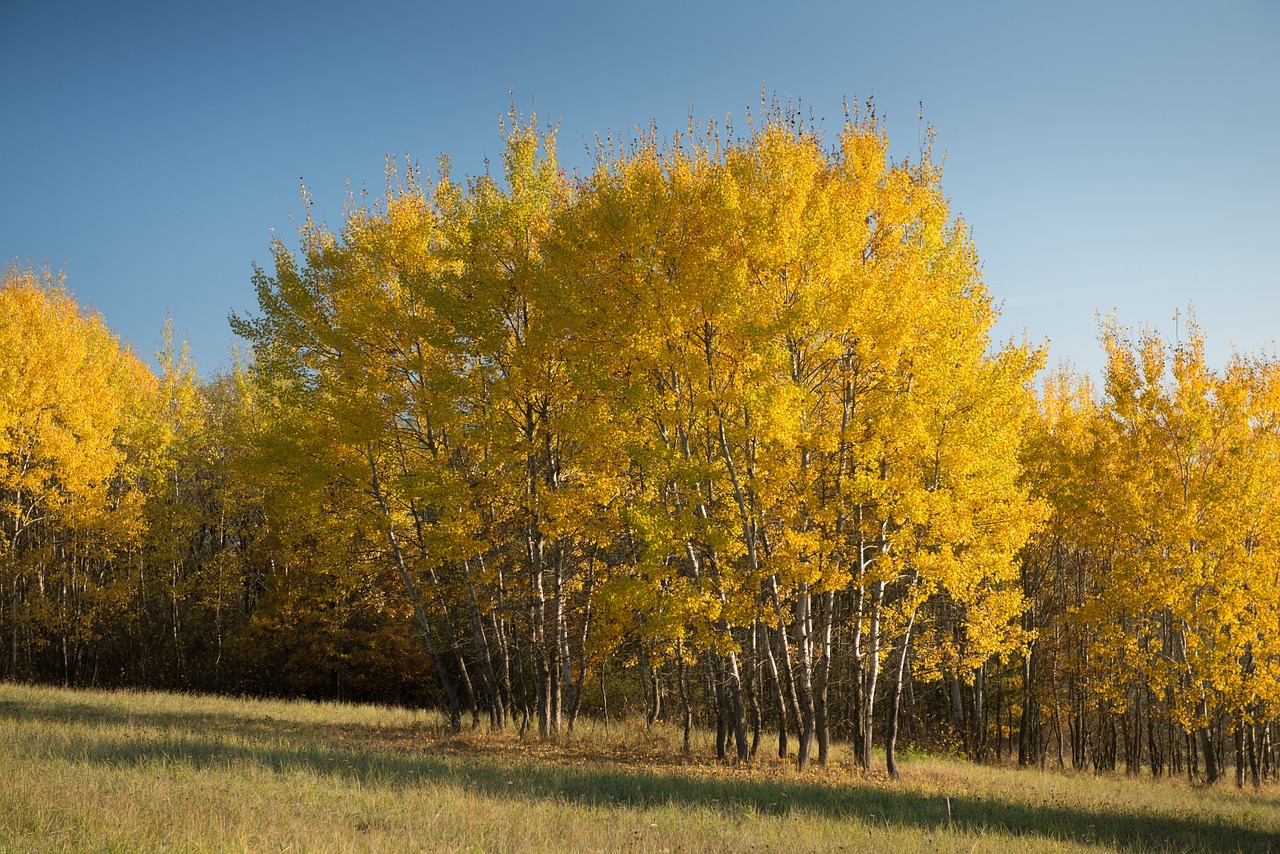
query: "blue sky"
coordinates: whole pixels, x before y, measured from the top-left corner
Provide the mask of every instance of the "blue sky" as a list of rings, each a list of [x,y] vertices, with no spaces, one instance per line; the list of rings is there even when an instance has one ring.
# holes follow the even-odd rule
[[[874,98],[899,156],[918,150],[920,102],[947,155],[943,186],[973,229],[990,293],[1004,306],[998,334],[1049,341],[1051,362],[1066,358],[1095,373],[1101,366],[1094,312],[1115,310],[1124,324],[1154,323],[1172,335],[1172,312],[1193,303],[1217,364],[1232,350],[1273,349],[1280,312],[1280,2],[863,2],[429,3],[118,3],[3,0],[0,5],[0,260],[44,261],[66,269],[74,291],[144,355],[153,352],[168,310],[206,374],[229,362],[229,311],[253,311],[252,263],[266,264],[272,229],[288,238],[303,215],[299,182],[310,187],[318,214],[339,223],[347,186],[381,191],[386,155],[409,155],[426,165],[446,152],[457,175],[477,173],[501,145],[497,122],[511,102],[559,124],[561,157],[569,167],[585,165],[588,140],[655,120],[661,130],[681,128],[687,116],[739,116],[766,91],[802,102],[837,131],[843,99]]]

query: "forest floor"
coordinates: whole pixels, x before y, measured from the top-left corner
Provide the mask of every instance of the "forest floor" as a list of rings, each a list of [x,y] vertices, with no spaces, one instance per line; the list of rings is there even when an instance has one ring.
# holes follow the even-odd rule
[[[897,781],[853,769],[841,744],[830,766],[799,774],[791,763],[763,758],[745,767],[715,762],[704,732],[692,758],[680,757],[680,733],[659,725],[585,723],[574,736],[552,743],[477,728],[450,736],[435,714],[367,706],[231,699],[158,693],[88,692],[0,685],[0,850],[489,851],[961,851],[965,852],[1102,851],[1280,851],[1280,789],[1205,788],[1177,780],[1027,770],[908,755]]]

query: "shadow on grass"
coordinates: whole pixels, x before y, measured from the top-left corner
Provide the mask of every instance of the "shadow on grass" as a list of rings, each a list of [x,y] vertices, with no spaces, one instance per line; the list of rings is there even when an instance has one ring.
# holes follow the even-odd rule
[[[728,818],[776,815],[816,816],[857,820],[863,824],[976,833],[1001,832],[1059,842],[1101,843],[1125,850],[1280,852],[1280,838],[1276,834],[1195,817],[1079,808],[1067,805],[1040,806],[961,794],[926,794],[858,780],[836,783],[726,775],[719,778],[660,773],[633,766],[572,765],[526,758],[504,761],[500,750],[476,748],[463,740],[442,739],[422,744],[434,728],[406,727],[399,731],[359,725],[327,725],[285,720],[247,713],[130,711],[106,701],[96,704],[89,694],[87,699],[60,698],[55,702],[32,702],[0,698],[0,721],[64,726],[92,724],[109,728],[69,739],[51,739],[32,756],[114,765],[179,764],[201,767],[251,766],[281,772],[305,770],[392,789],[431,783],[456,786],[493,798],[545,800],[613,809],[670,806],[723,812]],[[134,737],[129,730],[139,725],[157,729],[143,738]],[[417,739],[413,751],[397,750],[395,743],[408,744]]]

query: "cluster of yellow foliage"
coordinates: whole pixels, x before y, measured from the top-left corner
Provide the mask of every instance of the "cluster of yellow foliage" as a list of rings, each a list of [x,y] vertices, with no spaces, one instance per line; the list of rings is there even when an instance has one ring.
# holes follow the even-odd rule
[[[1068,667],[1094,684],[1078,700],[1141,731],[1167,722],[1183,733],[1200,732],[1208,777],[1216,777],[1215,748],[1209,736],[1216,721],[1226,721],[1242,741],[1280,708],[1280,463],[1279,363],[1274,358],[1236,356],[1221,373],[1211,370],[1205,361],[1203,336],[1193,318],[1181,325],[1186,339],[1170,344],[1149,328],[1135,339],[1112,319],[1101,327],[1107,363],[1101,400],[1083,380],[1061,372],[1045,383],[1042,420],[1028,441],[1029,477],[1053,513],[1026,562],[1051,568],[1034,597],[1049,606],[1057,590],[1070,590],[1057,606],[1067,627]],[[1132,766],[1142,754],[1135,742],[1126,758]],[[1158,768],[1160,748],[1152,741],[1150,762]]]
[[[148,411],[158,391],[153,376],[107,329],[99,317],[83,313],[65,289],[61,277],[48,271],[11,265],[5,269],[0,287],[0,578],[7,593],[7,670],[12,677],[18,668],[19,632],[31,619],[71,627],[107,616],[22,605],[45,605],[42,597],[32,597],[32,589],[94,587],[102,598],[111,599],[111,592],[94,583],[94,566],[133,547],[142,533],[142,494],[138,487],[140,468],[151,440]]]
[[[263,394],[309,414],[296,441],[319,485],[341,480],[365,492],[458,720],[456,681],[477,682],[496,722],[511,704],[509,643],[524,642],[542,732],[559,730],[565,703],[575,711],[586,669],[625,652],[649,670],[676,659],[689,716],[685,668],[705,659],[723,701],[741,760],[749,756],[745,709],[762,701],[759,643],[769,648],[777,716],[798,721],[803,767],[815,735],[825,761],[833,633],[849,631],[858,683],[863,762],[868,762],[881,659],[897,650],[891,696],[898,701],[913,630],[936,641],[923,656],[926,672],[965,673],[1022,643],[1016,557],[1040,513],[1019,480],[1018,434],[1035,405],[1029,386],[1042,354],[1023,346],[990,347],[993,310],[965,224],[952,220],[927,148],[916,163],[891,164],[884,134],[874,118],[850,117],[830,151],[817,130],[775,107],[742,139],[719,127],[600,151],[593,174],[570,181],[557,164],[553,136],[517,119],[509,133],[501,183],[486,176],[459,187],[443,172],[432,186],[413,171],[375,208],[353,210],[340,236],[307,221],[299,258],[277,242],[274,274],[257,276],[261,315],[235,324],[253,344]],[[480,664],[458,650],[456,620]]]
[[[751,759],[766,725],[777,728],[779,755],[825,762],[837,718],[865,767],[882,726],[892,775],[904,693],[918,720],[978,758],[1018,738],[1020,760],[1045,759],[1052,736],[1078,766],[1114,767],[1121,743],[1129,767],[1191,767],[1202,754],[1211,779],[1227,727],[1237,734],[1237,756],[1264,754],[1280,698],[1279,367],[1274,359],[1236,359],[1220,374],[1207,368],[1198,329],[1171,350],[1152,332],[1132,342],[1114,321],[1102,328],[1109,361],[1102,395],[1064,371],[1031,388],[1045,354],[1024,344],[991,342],[994,310],[966,224],[952,216],[928,142],[914,161],[894,162],[874,114],[850,114],[833,141],[785,107],[767,106],[742,135],[721,124],[600,147],[589,175],[568,176],[557,162],[554,133],[513,115],[499,174],[455,182],[444,159],[435,178],[389,166],[387,195],[371,205],[353,203],[339,232],[307,218],[296,250],[275,241],[272,270],[255,273],[259,313],[231,320],[253,349],[250,365],[205,383],[167,334],[157,379],[47,272],[11,267],[0,292],[0,633],[9,643],[6,673],[59,674],[62,679],[338,694],[391,684],[397,698],[436,684],[456,729],[465,711],[553,736],[575,722],[591,674],[605,692],[607,667],[635,668],[651,720],[674,706],[688,736],[697,708],[719,723],[718,754]]]

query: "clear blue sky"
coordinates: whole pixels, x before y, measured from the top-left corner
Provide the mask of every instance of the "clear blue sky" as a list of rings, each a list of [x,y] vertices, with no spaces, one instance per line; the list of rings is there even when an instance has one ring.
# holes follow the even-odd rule
[[[919,101],[947,156],[943,185],[974,231],[989,290],[1004,305],[999,334],[1050,340],[1051,361],[1068,358],[1089,371],[1101,367],[1094,312],[1115,309],[1126,324],[1152,322],[1171,332],[1173,310],[1193,303],[1219,365],[1231,349],[1272,348],[1280,310],[1280,2],[863,2],[425,3],[60,2],[56,0],[0,0],[0,259],[43,260],[67,270],[74,291],[144,355],[153,352],[168,309],[206,374],[229,362],[228,312],[255,309],[250,265],[268,262],[271,229],[288,238],[301,215],[300,178],[313,192],[318,213],[338,223],[347,185],[382,190],[385,156],[408,154],[428,165],[447,152],[459,173],[475,174],[501,147],[497,121],[511,102],[561,124],[561,153],[568,166],[584,165],[587,139],[654,120],[666,131],[682,126],[687,115],[741,115],[762,91],[800,100],[838,129],[842,99],[874,98],[899,155],[917,150]]]

